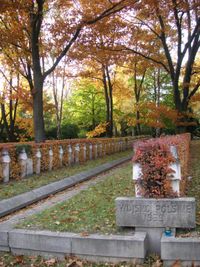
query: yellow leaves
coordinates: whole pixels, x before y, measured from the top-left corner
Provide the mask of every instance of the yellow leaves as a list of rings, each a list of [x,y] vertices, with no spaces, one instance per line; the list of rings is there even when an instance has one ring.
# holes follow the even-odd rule
[[[109,124],[110,123],[101,123],[97,126],[96,126],[94,130],[89,132],[86,134],[87,138],[91,138],[94,137],[99,136],[107,131],[106,130],[106,129]]]
[[[18,117],[16,121],[16,125],[20,128],[19,129],[23,131],[23,132],[20,133],[20,137],[19,141],[22,142],[27,141],[27,139],[28,139],[34,135],[33,132],[33,122],[32,118],[22,118]]]
[[[200,100],[200,93],[195,94],[191,99],[190,102],[192,103],[199,102]]]

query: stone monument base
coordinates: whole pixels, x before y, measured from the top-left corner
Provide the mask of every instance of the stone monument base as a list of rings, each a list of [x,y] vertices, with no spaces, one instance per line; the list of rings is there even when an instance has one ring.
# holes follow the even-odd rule
[[[162,199],[155,199],[127,197],[120,197],[116,199],[116,222],[118,226],[123,227],[135,227],[135,232],[144,232],[147,234],[148,254],[155,253],[159,255],[161,254],[161,238],[164,233],[168,230],[174,234],[177,228],[195,228],[196,215],[195,198],[184,198]]]

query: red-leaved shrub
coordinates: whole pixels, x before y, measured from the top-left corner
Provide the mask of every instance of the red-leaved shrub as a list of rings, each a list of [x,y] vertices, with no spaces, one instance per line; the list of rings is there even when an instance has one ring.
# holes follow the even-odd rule
[[[186,182],[185,176],[187,175],[187,168],[188,166],[189,154],[190,134],[180,134],[182,135],[171,136],[167,136],[155,139],[151,139],[146,141],[140,141],[135,143],[134,148],[135,153],[133,159],[134,163],[139,163],[142,169],[142,174],[140,179],[136,181],[140,186],[140,194],[144,197],[162,198],[173,197],[178,196],[173,191],[171,187],[170,177],[172,176],[174,171],[170,167],[171,163],[175,162],[175,158],[173,156],[170,151],[170,146],[176,146],[181,167],[181,195],[184,195],[185,192]]]

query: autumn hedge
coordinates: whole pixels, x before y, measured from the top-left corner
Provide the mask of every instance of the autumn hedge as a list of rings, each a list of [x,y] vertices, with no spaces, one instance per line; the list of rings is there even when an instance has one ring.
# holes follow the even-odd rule
[[[134,149],[135,153],[133,159],[134,162],[140,164],[142,170],[142,174],[140,178],[136,183],[138,183],[141,189],[140,194],[145,197],[174,197],[179,196],[171,189],[171,182],[170,178],[173,174],[173,170],[169,167],[175,160],[170,150],[170,146],[175,146],[177,149],[178,157],[181,167],[181,171],[180,194],[184,196],[186,189],[186,178],[188,174],[189,150],[190,143],[191,137],[189,133],[173,136],[165,136],[160,138],[143,141],[139,141],[134,144]]]
[[[38,148],[41,153],[41,172],[49,170],[49,159],[50,161],[49,151],[51,150],[53,155],[52,160],[52,169],[57,169],[63,166],[66,166],[80,162],[81,163],[90,159],[100,157],[131,148],[134,140],[142,137],[108,138],[79,139],[71,139],[51,141],[47,141],[43,143],[26,142],[22,143],[6,143],[0,144],[0,181],[4,180],[3,179],[2,169],[3,167],[2,158],[3,152],[7,151],[11,160],[9,165],[10,169],[10,174],[9,179],[21,179],[21,167],[19,159],[19,155],[24,149],[28,157],[28,158],[32,160],[33,168],[33,173],[36,173],[36,155]],[[62,160],[62,164],[60,160],[59,150],[61,146],[63,151]],[[71,149],[71,162],[69,159],[69,155],[68,150],[70,145]],[[78,145],[80,151],[76,152],[76,146]],[[76,156],[78,152],[78,162],[76,162]]]

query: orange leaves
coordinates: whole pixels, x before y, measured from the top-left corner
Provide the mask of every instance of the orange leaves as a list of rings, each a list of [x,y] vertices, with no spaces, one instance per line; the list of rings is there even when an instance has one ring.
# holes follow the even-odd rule
[[[170,145],[175,145],[177,148],[179,157],[181,164],[182,183],[185,184],[184,175],[186,174],[189,151],[190,135],[186,134],[181,135],[173,136],[168,136],[157,139],[154,139],[146,141],[140,141],[135,144],[135,153],[133,161],[140,163],[142,170],[142,176],[138,183],[142,188],[142,193],[144,197],[171,197],[176,196],[172,190],[169,177],[175,172],[170,168],[170,164],[175,161],[169,149]],[[182,185],[182,193],[184,193],[185,187],[184,189]]]
[[[91,138],[99,136],[107,131],[106,130],[106,129],[109,124],[110,123],[101,123],[97,126],[96,126],[94,130],[89,132],[86,134],[87,138]]]
[[[168,176],[172,171],[168,168],[169,164],[173,162],[173,159],[169,150],[168,146],[164,144],[164,139],[161,143],[159,140],[152,140],[145,142],[141,142],[137,147],[137,152],[139,149],[139,153],[136,153],[133,160],[141,164],[142,170],[142,176],[140,180],[138,180],[138,184],[141,184],[143,196],[146,197],[171,197],[174,195],[168,181]]]

